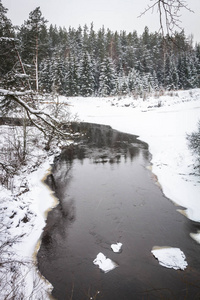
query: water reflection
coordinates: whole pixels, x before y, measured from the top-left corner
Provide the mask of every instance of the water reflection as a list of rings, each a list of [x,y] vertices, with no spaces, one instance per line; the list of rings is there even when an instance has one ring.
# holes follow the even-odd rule
[[[42,239],[42,242],[44,246],[49,253],[54,253],[55,247],[57,247],[57,242],[53,241],[53,238],[56,237],[56,241],[63,240],[61,239],[66,239],[67,235],[67,229],[69,225],[75,221],[75,202],[73,198],[71,198],[64,201],[59,201],[59,204],[53,210],[49,212],[47,225],[45,226]],[[60,163],[54,163],[54,169],[53,173],[48,175],[46,179],[46,182],[54,192],[57,198],[60,199],[64,197],[63,191],[66,190],[68,185],[69,185],[72,178],[70,171],[72,170],[73,162],[71,159],[62,162],[62,167],[60,167]]]
[[[69,162],[76,158],[82,160],[86,157],[93,158],[95,163],[101,162],[103,163],[108,162],[112,163],[119,162],[122,154],[126,158],[128,155],[132,160],[136,157],[142,152],[146,159],[148,159],[148,151],[141,151],[141,149],[147,150],[149,146],[145,143],[140,141],[137,136],[120,132],[112,129],[110,126],[101,125],[97,124],[83,123],[72,123],[71,126],[72,130],[79,133],[76,139],[76,145],[73,144],[65,149],[62,152],[58,159],[61,161],[65,160]]]

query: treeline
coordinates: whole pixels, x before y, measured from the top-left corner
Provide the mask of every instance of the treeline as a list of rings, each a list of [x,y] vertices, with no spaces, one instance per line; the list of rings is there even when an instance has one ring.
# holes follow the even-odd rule
[[[51,25],[47,27],[47,22],[42,15],[39,7],[30,13],[28,18],[20,28],[14,28],[6,16],[6,10],[0,2],[1,15],[3,22],[0,23],[0,65],[1,85],[6,88],[18,87],[50,92],[54,91],[67,96],[105,96],[121,94],[131,94],[142,96],[146,93],[162,89],[168,90],[185,89],[200,87],[200,44],[193,45],[192,41],[187,38],[183,32],[177,33],[172,37],[168,36],[163,37],[160,33],[150,33],[148,27],[145,27],[143,34],[139,36],[136,31],[129,33],[122,31],[117,33],[103,27],[95,32],[93,25],[68,29]]]

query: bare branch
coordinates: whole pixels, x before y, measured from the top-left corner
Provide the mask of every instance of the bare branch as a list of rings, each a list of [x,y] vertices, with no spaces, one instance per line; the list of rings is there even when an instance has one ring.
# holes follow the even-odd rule
[[[144,15],[149,11],[151,10],[153,12],[157,7],[157,11],[159,15],[159,19],[160,27],[159,31],[161,31],[163,36],[165,35],[165,30],[167,34],[173,34],[175,28],[177,28],[181,30],[184,29],[180,26],[181,20],[180,21],[181,13],[180,15],[181,9],[185,9],[189,11],[194,13],[194,11],[193,11],[189,8],[186,0],[149,0],[154,3],[152,4],[147,6],[147,8],[138,16],[140,17]]]
[[[29,119],[35,127],[45,135],[46,135],[46,134],[42,127],[37,124],[37,123],[32,120],[34,119],[31,119],[30,114],[27,110],[27,115]]]
[[[68,133],[66,133],[62,131],[58,128],[60,124],[59,120],[56,119],[51,116],[47,113],[39,110],[36,110],[31,107],[25,102],[21,99],[21,96],[26,96],[30,94],[30,92],[14,92],[7,90],[1,89],[0,91],[0,95],[2,95],[14,101],[24,108],[26,112],[29,119],[33,124],[36,127],[46,135],[47,135],[46,131],[42,128],[38,122],[41,121],[47,126],[52,129],[58,134],[61,136],[65,137],[71,135]],[[33,117],[37,117],[35,121]]]

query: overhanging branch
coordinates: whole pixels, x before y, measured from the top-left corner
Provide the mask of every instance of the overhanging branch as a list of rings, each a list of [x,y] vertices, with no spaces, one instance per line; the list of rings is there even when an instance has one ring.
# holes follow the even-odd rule
[[[24,108],[30,121],[34,124],[33,125],[46,135],[48,135],[46,131],[41,127],[40,122],[41,121],[42,121],[46,128],[50,128],[59,135],[65,137],[70,136],[70,134],[66,133],[59,129],[60,122],[55,118],[51,116],[47,113],[39,110],[36,110],[29,106],[26,102],[21,99],[22,96],[25,96],[30,95],[30,92],[14,92],[7,90],[1,89],[0,91],[0,95],[10,99],[14,101],[22,107]],[[37,118],[36,119],[35,121],[33,117]]]

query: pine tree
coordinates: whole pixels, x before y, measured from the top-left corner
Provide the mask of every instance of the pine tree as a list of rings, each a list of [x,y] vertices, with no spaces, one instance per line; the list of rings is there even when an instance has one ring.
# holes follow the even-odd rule
[[[166,59],[165,68],[165,82],[164,80],[165,85],[164,87],[168,90],[173,90],[178,88],[178,83],[179,79],[178,72],[177,70],[175,61],[173,56],[172,55],[170,56],[168,55]]]
[[[51,24],[49,28],[48,35],[49,36],[48,40],[48,44],[49,54],[51,58],[52,56],[55,51],[58,51],[60,45],[60,41],[57,27],[56,25],[54,26]]]
[[[125,59],[128,72],[133,68],[135,68],[137,64],[136,48],[138,47],[138,41],[137,43],[138,37],[137,39],[137,34],[135,31],[132,35],[130,32],[127,36],[127,46],[125,50],[124,57]]]
[[[139,79],[139,73],[134,67],[133,69],[129,71],[129,73],[127,77],[128,77],[128,85],[130,92],[138,93],[137,92],[138,85]]]
[[[66,93],[66,76],[67,70],[66,66],[65,61],[62,60],[57,56],[52,59],[53,63],[51,67],[52,81],[52,88],[51,86],[52,91],[57,93],[63,95]]]
[[[97,59],[101,62],[100,63],[102,62],[104,58],[106,53],[105,44],[105,30],[103,26],[97,33],[96,47],[95,50]]]
[[[16,41],[13,27],[11,22],[7,17],[6,15],[8,10],[2,5],[1,0],[0,1],[0,78],[2,79],[3,76],[8,73],[12,69],[14,65],[17,60],[17,54],[15,48]]]
[[[69,56],[67,66],[68,64],[66,76],[65,78],[66,86],[66,95],[69,96],[75,96],[79,95],[79,79],[78,64],[75,58],[76,57],[73,57]]]
[[[189,88],[200,86],[200,56],[199,45],[194,49],[190,40],[185,37],[184,31],[177,33],[172,37],[168,36],[164,37],[158,33],[150,33],[148,27],[145,27],[143,34],[139,37],[136,31],[129,33],[123,31],[114,33],[109,29],[105,32],[104,26],[95,33],[92,23],[89,29],[86,24],[83,28],[74,29],[70,27],[67,31],[64,27],[50,26],[47,31],[46,21],[43,17],[39,7],[30,13],[29,18],[19,29],[18,36],[22,42],[17,44],[10,21],[5,18],[6,11],[1,4],[0,41],[1,45],[0,52],[0,75],[6,74],[6,80],[10,87],[16,83],[21,87],[24,83],[24,77],[28,83],[27,73],[32,81],[32,87],[38,90],[38,82],[42,90],[51,91],[53,84],[60,92],[69,95],[98,95],[110,95],[118,92],[123,93],[133,92],[142,94],[143,92],[164,87],[168,89]],[[20,60],[20,50],[22,59]],[[11,38],[8,37],[11,32]],[[12,38],[14,43],[10,42]]]
[[[199,77],[198,74],[198,60],[194,52],[195,51],[190,51],[192,52],[188,53],[186,60],[187,60],[187,67],[188,71],[187,84],[188,88],[197,88],[198,86]]]
[[[39,65],[43,58],[45,58],[47,54],[47,30],[45,25],[47,21],[43,18],[39,7],[38,7],[29,14],[29,18],[21,27],[19,36],[21,40],[21,52],[22,58],[29,67],[27,74],[31,72],[34,67],[35,72],[33,80],[33,86],[38,92],[38,75]]]
[[[195,54],[197,61],[197,66],[196,64],[197,69],[198,83],[198,87],[200,87],[200,44],[196,44],[195,47]]]
[[[85,52],[82,59],[80,67],[80,92],[82,96],[90,96],[93,94],[94,90],[95,81],[94,78],[93,67],[91,61],[90,54],[89,56],[88,52]]]
[[[53,80],[52,73],[52,59],[51,61],[48,57],[47,59],[44,59],[40,65],[39,76],[39,83],[40,89],[41,91],[45,91],[49,93],[53,92],[52,91]]]
[[[109,57],[106,57],[101,64],[100,68],[99,87],[99,95],[104,96],[115,94],[116,90],[116,74],[113,63]]]
[[[120,79],[119,77],[118,84],[118,93],[122,94],[120,95],[125,95],[129,93],[130,90],[129,89],[128,79],[127,76],[126,77],[124,73],[123,75]]]
[[[116,71],[119,75],[120,71],[121,65],[121,60],[120,56],[121,52],[121,45],[120,38],[118,32],[115,32],[114,34],[112,48],[112,55],[110,56],[113,62],[114,61],[115,63]]]
[[[93,23],[91,23],[90,30],[88,35],[87,44],[87,50],[88,52],[91,56],[93,59],[96,55],[95,51],[96,47],[96,34],[93,27]],[[85,45],[84,46],[85,48]]]

